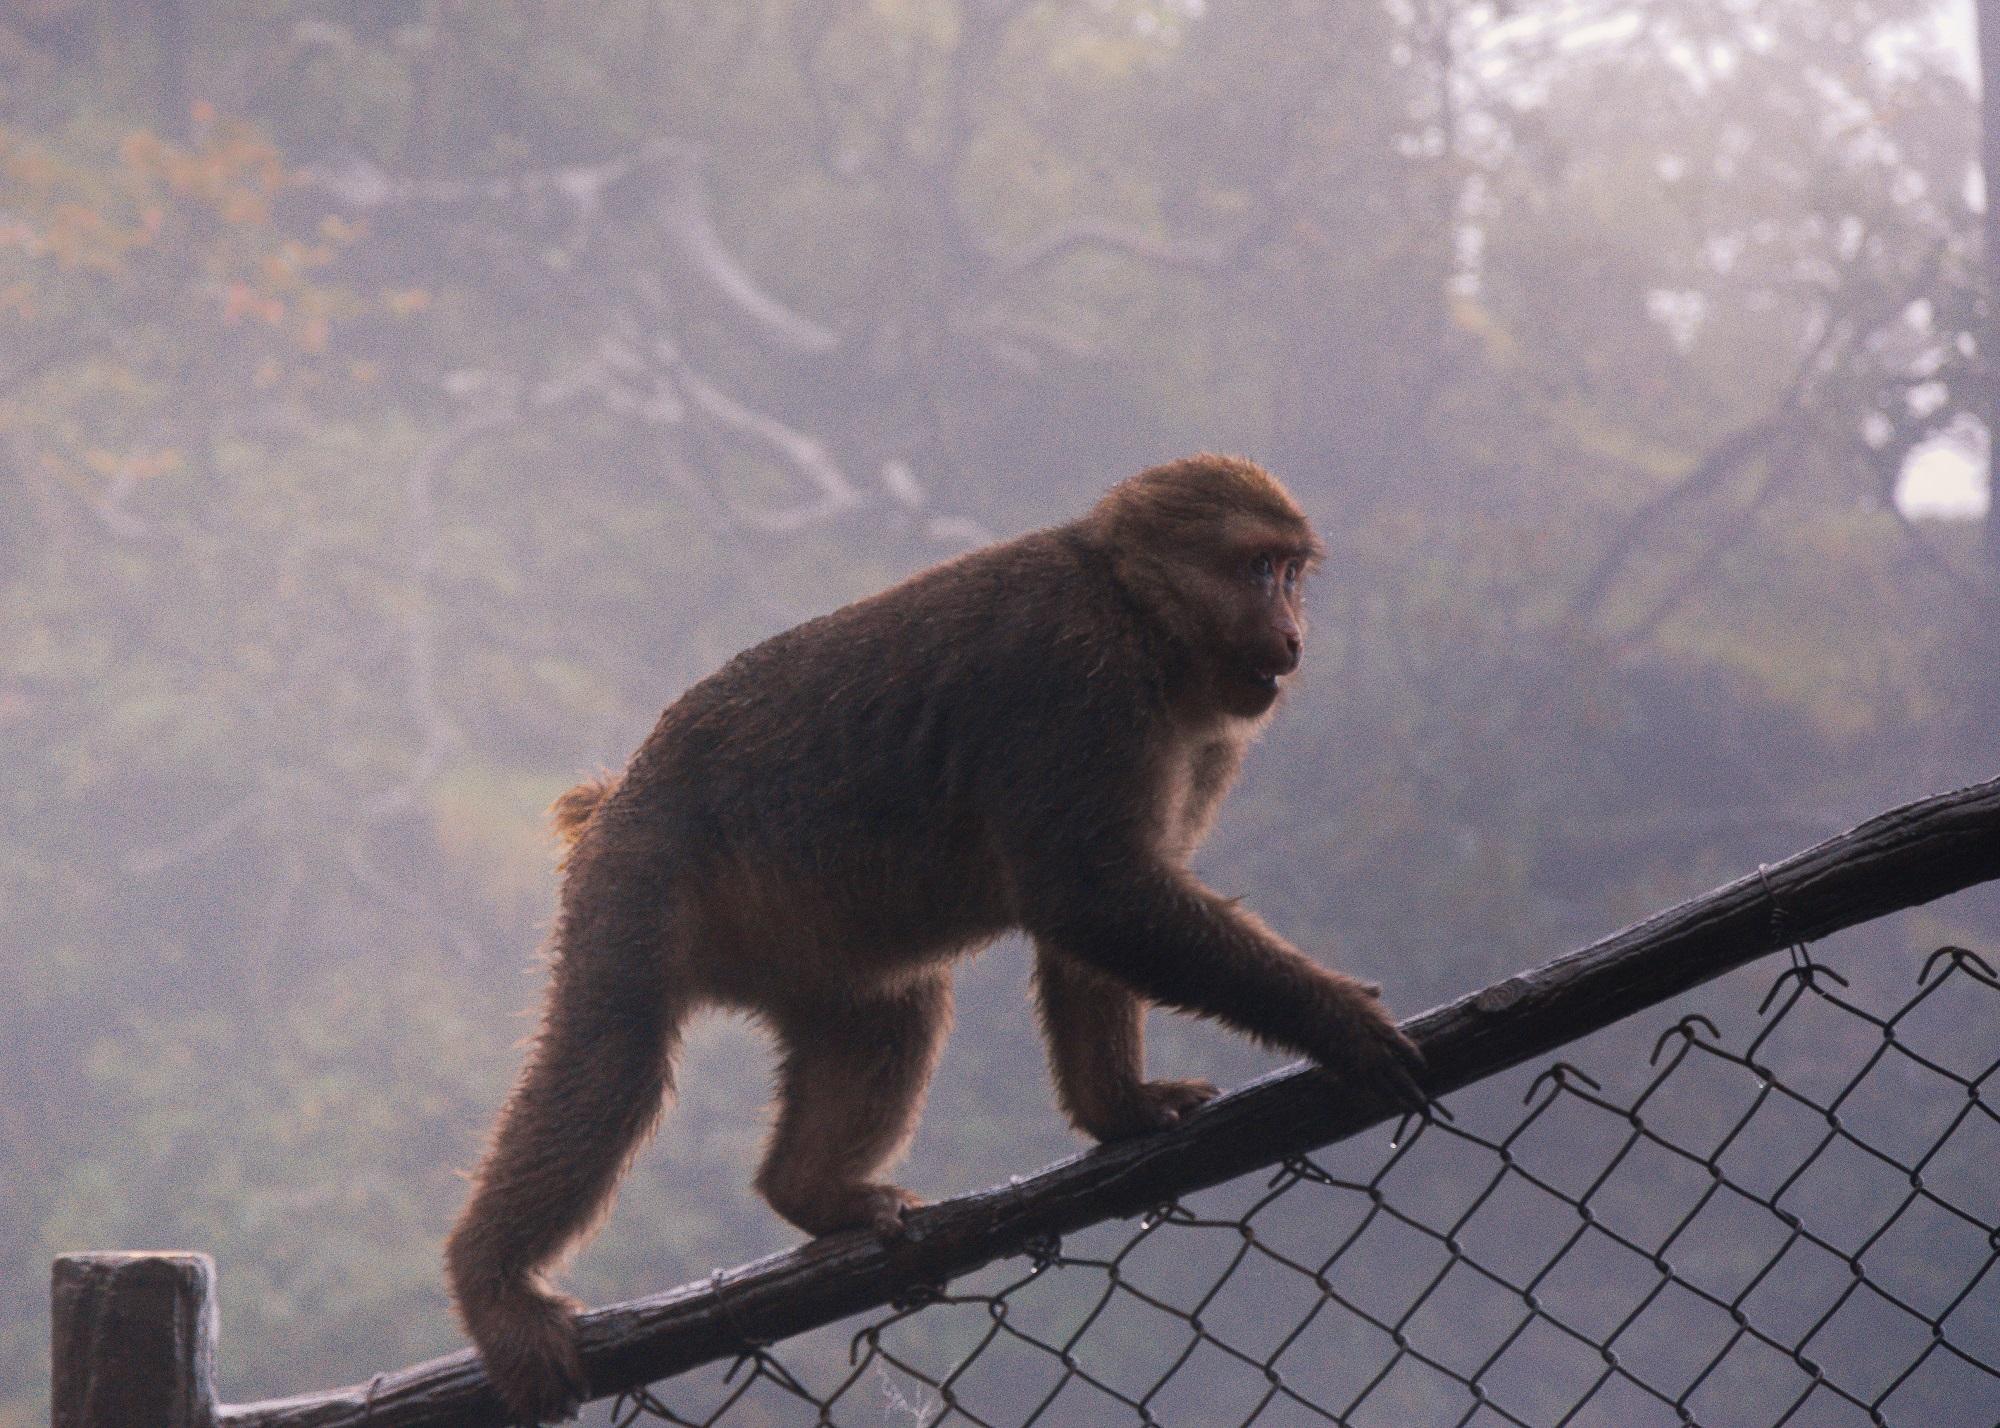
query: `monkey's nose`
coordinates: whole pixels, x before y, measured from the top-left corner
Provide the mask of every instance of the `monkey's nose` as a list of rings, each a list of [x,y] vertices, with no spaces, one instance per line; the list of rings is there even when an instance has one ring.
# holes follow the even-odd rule
[[[1282,666],[1277,672],[1281,674],[1291,674],[1298,668],[1302,653],[1302,639],[1296,634],[1288,633],[1285,637],[1286,658]]]

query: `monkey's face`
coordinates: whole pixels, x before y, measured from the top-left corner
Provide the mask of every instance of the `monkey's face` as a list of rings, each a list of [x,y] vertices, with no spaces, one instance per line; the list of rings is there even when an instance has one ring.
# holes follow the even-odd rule
[[[1306,627],[1303,612],[1303,589],[1311,552],[1305,541],[1288,533],[1266,532],[1254,540],[1230,542],[1221,571],[1219,607],[1224,616],[1218,672],[1223,711],[1243,718],[1260,716],[1276,702],[1283,680],[1299,667]]]
[[[1270,711],[1284,680],[1298,668],[1304,640],[1303,582],[1322,549],[1303,513],[1274,478],[1250,462],[1204,454],[1151,469],[1112,488],[1087,521],[1115,553],[1127,584],[1196,659],[1199,671],[1198,714],[1254,719]]]

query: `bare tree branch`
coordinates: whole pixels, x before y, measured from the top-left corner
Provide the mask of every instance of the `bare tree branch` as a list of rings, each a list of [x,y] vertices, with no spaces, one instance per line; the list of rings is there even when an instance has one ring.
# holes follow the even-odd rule
[[[832,330],[790,309],[763,289],[727,247],[710,218],[705,184],[698,156],[690,150],[678,149],[672,152],[667,190],[654,202],[655,215],[710,284],[753,322],[761,333],[780,346],[800,354],[817,355],[835,350],[841,340]]]
[[[662,139],[629,153],[594,163],[575,164],[475,179],[411,179],[395,175],[357,154],[336,163],[305,165],[295,175],[298,185],[327,195],[348,208],[366,212],[387,207],[421,205],[450,205],[557,195],[579,208],[594,208],[609,187],[641,168],[660,163],[678,150],[676,142]]]
[[[1914,267],[1909,279],[1892,290],[1858,293],[1849,312],[1828,317],[1807,345],[1783,393],[1766,414],[1723,439],[1680,480],[1636,510],[1569,601],[1566,614],[1571,621],[1582,622],[1595,615],[1628,560],[1659,522],[1709,491],[1767,451],[1776,441],[1799,430],[1817,385],[1886,321],[1894,320],[1930,286],[1946,253],[1945,243],[1934,245]]]
[[[759,510],[731,501],[736,516],[750,526],[770,532],[791,532],[826,520],[861,504],[864,499],[821,442],[769,415],[752,409],[707,381],[679,358],[672,369],[680,388],[694,407],[727,429],[772,449],[799,475],[819,491],[819,500],[774,510]]]
[[[265,793],[261,789],[231,805],[213,818],[175,839],[131,850],[120,860],[127,871],[140,876],[149,876],[223,844],[258,813],[266,801]]]
[[[1634,512],[1570,599],[1567,613],[1570,620],[1582,623],[1595,615],[1634,552],[1660,522],[1711,489],[1765,451],[1794,416],[1795,387],[1774,411],[1725,437],[1681,479]]]
[[[1756,531],[1755,519],[1790,478],[1776,448],[1780,439],[1789,442],[1784,451],[1795,449],[1797,442],[1790,439],[1800,434],[1795,425],[1774,435],[1766,472],[1746,506],[1728,521],[1719,535],[1707,542],[1667,591],[1663,592],[1639,620],[1619,635],[1613,655],[1632,649],[1650,638],[1669,617],[1681,608],[1728,554],[1739,548]]]
[[[299,174],[302,185],[328,195],[346,207],[365,212],[391,206],[448,205],[558,198],[573,214],[570,247],[580,250],[608,189],[641,173],[656,172],[664,181],[651,209],[663,228],[713,288],[754,323],[756,329],[782,348],[805,354],[823,354],[840,345],[837,333],[789,308],[763,288],[727,246],[711,220],[700,151],[675,139],[658,139],[630,153],[597,162],[547,168],[488,178],[457,180],[411,179],[396,176],[367,160],[354,156],[337,165],[309,165]]]
[[[996,287],[1015,280],[1043,266],[1080,251],[1096,248],[1121,253],[1164,267],[1208,271],[1220,266],[1231,252],[1230,245],[1194,243],[1158,237],[1136,228],[1106,220],[1081,219],[1064,222],[1011,252],[998,256],[988,281]]]

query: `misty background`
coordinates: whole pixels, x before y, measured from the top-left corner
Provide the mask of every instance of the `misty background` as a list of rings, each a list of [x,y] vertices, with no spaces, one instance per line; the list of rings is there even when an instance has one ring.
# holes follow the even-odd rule
[[[219,1261],[225,1398],[326,1388],[455,1347],[437,1253],[528,1026],[555,882],[545,805],[595,766],[619,767],[668,700],[740,647],[977,544],[1073,516],[1120,476],[1200,448],[1249,454],[1285,478],[1327,540],[1304,669],[1199,864],[1301,945],[1379,980],[1406,1015],[1566,949],[1911,797],[2000,773],[2000,518],[1988,497],[1994,349],[1975,19],[1971,0],[740,0],[0,0],[0,1428],[45,1422],[48,1259],[74,1249],[198,1248]],[[717,1018],[691,1038],[680,1101],[567,1284],[593,1303],[657,1290],[798,1240],[750,1191],[771,1063],[751,1029]],[[936,1198],[1026,1173],[1077,1147],[1050,1102],[1018,947],[1002,946],[961,975],[959,1024],[903,1181]],[[1845,970],[1908,981],[1917,951],[1948,939],[2000,953],[2000,905],[1969,894],[1842,939]],[[1271,1063],[1227,1036],[1154,1017],[1154,1066],[1233,1083]]]

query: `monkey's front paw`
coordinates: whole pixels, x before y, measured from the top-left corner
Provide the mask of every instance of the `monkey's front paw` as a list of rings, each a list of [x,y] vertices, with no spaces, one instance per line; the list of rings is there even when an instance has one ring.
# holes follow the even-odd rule
[[[1112,1111],[1094,1118],[1084,1129],[1101,1140],[1110,1141],[1155,1132],[1177,1126],[1189,1113],[1219,1095],[1217,1087],[1208,1081],[1196,1079],[1164,1079],[1140,1083]]]
[[[1331,1067],[1345,1069],[1366,1087],[1406,1112],[1423,1113],[1431,1099],[1423,1084],[1427,1067],[1421,1051],[1399,1028],[1384,1010],[1375,1017],[1363,1020],[1342,1056],[1325,1062]]]

